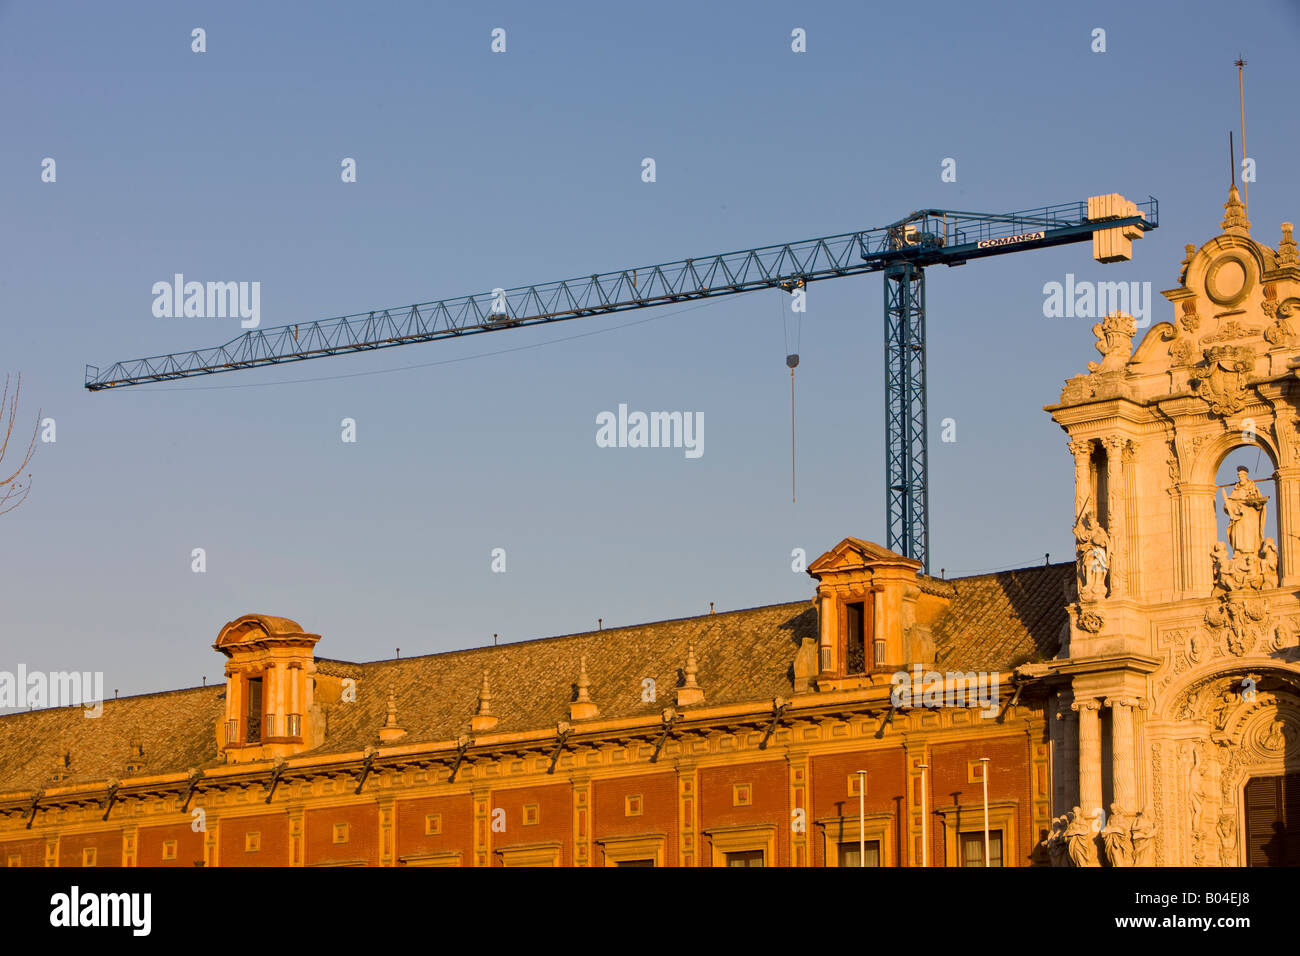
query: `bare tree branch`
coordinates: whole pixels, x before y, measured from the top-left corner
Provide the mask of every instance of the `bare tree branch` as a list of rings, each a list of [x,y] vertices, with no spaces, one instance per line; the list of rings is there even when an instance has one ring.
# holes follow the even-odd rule
[[[27,482],[20,481],[20,476],[33,457],[42,414],[38,410],[35,428],[24,457],[13,473],[0,479],[0,516],[15,509],[25,500],[31,489],[31,474],[27,473]],[[21,389],[21,373],[16,380],[12,402],[9,397],[9,376],[6,375],[3,391],[0,395],[0,422],[4,422],[4,436],[0,446],[0,463],[4,459],[14,432]]]

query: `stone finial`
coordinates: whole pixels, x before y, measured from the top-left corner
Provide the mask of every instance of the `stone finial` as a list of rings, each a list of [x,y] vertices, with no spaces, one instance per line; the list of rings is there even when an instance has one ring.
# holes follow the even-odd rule
[[[491,700],[492,696],[489,684],[488,675],[486,669],[483,673],[482,683],[478,693],[476,711],[471,720],[471,732],[478,733],[493,730],[497,725],[498,719],[491,711]]]
[[[580,671],[577,683],[577,697],[570,705],[570,717],[574,720],[590,719],[598,715],[599,711],[598,707],[592,702],[590,694],[590,680],[587,673],[585,655],[580,658]]]
[[[1300,257],[1295,239],[1293,237],[1293,224],[1289,222],[1281,223],[1282,238],[1277,250],[1277,258],[1278,266],[1284,268],[1295,268],[1300,265]]]
[[[684,682],[682,686],[678,688],[676,701],[678,706],[687,706],[699,704],[704,702],[705,696],[697,681],[698,667],[693,641],[689,641],[686,660],[683,670]]]
[[[1226,234],[1247,236],[1249,232],[1249,222],[1246,215],[1246,209],[1240,199],[1237,187],[1233,185],[1230,189],[1228,200],[1224,205],[1225,215],[1222,225],[1222,229]]]
[[[398,725],[395,692],[390,686],[387,699],[387,715],[385,723],[379,734],[380,740],[384,742],[392,742],[406,735],[406,731]]]
[[[1196,251],[1196,246],[1190,242],[1185,245],[1185,254],[1180,264],[1180,283],[1185,282],[1188,270]]]

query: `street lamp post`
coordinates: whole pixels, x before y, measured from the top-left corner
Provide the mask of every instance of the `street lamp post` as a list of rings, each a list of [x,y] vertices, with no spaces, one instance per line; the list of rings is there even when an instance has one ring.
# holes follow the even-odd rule
[[[988,795],[988,773],[990,758],[982,757],[980,761],[982,765],[983,799],[984,821],[984,851],[985,867],[991,866]]]
[[[860,866],[865,867],[865,780],[866,770],[858,770],[859,807],[859,811],[860,837],[859,841],[860,847]]]
[[[922,867],[928,867],[928,826],[927,803],[927,777],[926,772],[929,768],[928,764],[922,763],[918,767],[921,771],[921,808],[922,816],[921,820],[922,826]]]

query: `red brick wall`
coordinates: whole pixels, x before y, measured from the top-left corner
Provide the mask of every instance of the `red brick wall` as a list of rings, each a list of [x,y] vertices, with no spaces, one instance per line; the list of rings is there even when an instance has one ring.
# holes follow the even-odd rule
[[[348,806],[341,806],[306,811],[304,815],[304,865],[361,861],[370,866],[379,865],[379,824],[378,807],[371,803]],[[348,824],[347,843],[333,843],[335,824]]]
[[[60,840],[58,865],[62,867],[83,867],[83,849],[90,847],[96,848],[96,867],[120,867],[122,863],[122,835],[120,830],[113,831],[64,835]]]
[[[218,864],[222,867],[251,866],[289,866],[289,824],[287,815],[282,812],[255,816],[223,819],[220,823]],[[245,852],[245,835],[251,831],[260,831],[260,852]]]
[[[19,865],[25,867],[43,867],[45,862],[45,839],[40,838],[0,843],[0,865],[8,865],[8,860],[11,855],[20,855]]]
[[[137,865],[144,867],[193,867],[195,862],[204,860],[204,840],[207,834],[193,831],[189,822],[172,825],[140,828],[137,838]],[[163,860],[163,842],[169,840],[176,840],[176,855],[174,860]]]
[[[849,795],[848,778],[858,770],[867,770],[865,813],[890,812],[894,815],[894,842],[888,853],[882,847],[882,854],[892,859],[896,865],[906,865],[905,812],[904,804],[906,765],[903,750],[899,748],[885,752],[855,752],[817,756],[811,759],[811,812],[807,830],[813,853],[813,866],[826,866],[823,830],[814,823],[819,819],[842,816],[852,818],[855,826],[859,808],[859,797]]]
[[[593,837],[597,841],[608,837],[663,833],[666,837],[665,866],[677,865],[678,820],[677,797],[677,773],[669,772],[594,781],[592,789],[594,809]],[[642,811],[638,816],[626,816],[626,799],[627,795],[640,795]],[[604,866],[603,848],[596,842],[593,864],[597,866]]]
[[[1032,805],[1030,788],[1029,747],[1026,737],[1022,734],[931,746],[929,761],[930,792],[927,798],[931,811],[942,806],[983,804],[983,788],[980,782],[968,782],[967,761],[989,757],[989,801],[1014,800],[1018,802],[1016,821],[1016,859],[1004,858],[1004,866],[1025,866],[1032,847]],[[945,859],[944,830],[940,817],[930,812],[930,864],[936,866],[957,865],[958,861]]]
[[[699,811],[701,832],[710,828],[738,825],[776,824],[776,866],[786,866],[789,862],[791,823],[788,770],[786,760],[701,769],[699,773]],[[733,807],[733,784],[751,783],[752,805],[743,807]],[[702,842],[701,865],[709,865],[712,857],[711,841],[705,838]]]
[[[396,857],[419,853],[449,851],[460,851],[462,866],[473,865],[473,811],[471,795],[464,795],[396,801],[395,806]],[[425,835],[425,817],[429,814],[441,815],[441,834]]]
[[[567,866],[573,865],[572,839],[573,821],[572,789],[567,783],[550,786],[494,791],[489,798],[489,833],[493,852],[492,866],[501,865],[501,858],[495,851],[508,847],[558,841],[562,844],[560,865]],[[538,804],[539,823],[527,826],[523,824],[523,809],[526,804]],[[491,832],[492,819],[497,809],[504,810],[505,832]]]

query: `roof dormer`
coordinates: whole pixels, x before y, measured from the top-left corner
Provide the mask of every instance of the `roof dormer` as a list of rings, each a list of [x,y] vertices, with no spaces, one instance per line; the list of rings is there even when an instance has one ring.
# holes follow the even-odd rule
[[[298,623],[285,618],[250,613],[224,625],[213,648],[227,656],[225,713],[217,730],[218,746],[230,764],[290,755],[318,745],[313,704],[315,662],[313,650],[321,635],[306,633]]]
[[[888,674],[916,663],[932,664],[934,654],[929,625],[948,606],[948,589],[920,574],[921,563],[873,543],[849,537],[814,561],[806,571],[818,581],[819,636],[817,689],[837,689],[870,685],[874,674]]]

